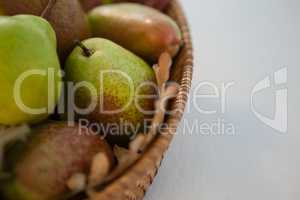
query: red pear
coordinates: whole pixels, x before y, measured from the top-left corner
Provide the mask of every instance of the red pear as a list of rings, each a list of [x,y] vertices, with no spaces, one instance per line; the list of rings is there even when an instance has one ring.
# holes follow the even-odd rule
[[[182,43],[182,35],[179,27],[173,19],[153,8],[134,3],[119,3],[117,4],[104,5],[96,8],[89,12],[88,17],[94,37],[99,37],[108,39],[118,44],[152,63],[156,63],[161,53],[168,52],[173,58],[178,52]]]

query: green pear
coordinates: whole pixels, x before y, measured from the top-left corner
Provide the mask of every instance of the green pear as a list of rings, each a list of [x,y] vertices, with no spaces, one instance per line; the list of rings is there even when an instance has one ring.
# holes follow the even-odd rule
[[[90,37],[90,32],[87,19],[83,10],[78,0],[0,0],[0,9],[3,13],[7,15],[26,14],[30,14],[34,15],[41,16],[50,22],[54,29],[57,35],[58,45],[58,50],[62,63],[63,63],[65,59],[73,49],[75,40],[82,40]]]
[[[132,3],[120,3],[118,4],[110,4],[97,7],[88,14],[88,18],[91,26],[92,32],[95,37],[102,37],[113,41],[136,54],[149,61],[155,63],[163,52],[168,52],[173,58],[179,50],[181,44],[182,38],[180,30],[177,24],[168,16],[152,8],[138,4]]]
[[[64,122],[51,122],[46,124],[40,125],[33,129],[31,134],[26,142],[18,142],[8,148],[5,155],[5,164],[4,169],[13,175],[11,178],[2,182],[0,187],[4,197],[8,200],[55,200],[67,196],[70,192],[67,187],[67,182],[74,174],[83,174],[88,175],[94,156],[101,152],[105,155],[111,168],[113,164],[113,154],[111,149],[107,143],[94,133],[78,125],[70,126]]]
[[[61,80],[59,59],[56,50],[56,38],[55,33],[50,24],[45,20],[39,17],[28,15],[20,15],[11,17],[5,16],[0,16],[0,96],[0,124],[7,125],[13,125],[25,123],[36,123],[46,118],[53,111],[55,106],[58,101],[60,94]]]
[[[68,58],[66,62],[65,70],[66,74],[66,81],[81,86],[75,93],[75,105],[79,108],[92,108],[86,113],[77,113],[80,117],[84,117],[88,119],[92,122],[98,122],[105,127],[104,134],[112,136],[109,138],[114,143],[122,144],[127,142],[127,140],[132,133],[137,133],[139,129],[142,129],[145,122],[152,114],[155,95],[156,94],[154,70],[145,62],[140,58],[122,47],[108,40],[99,38],[94,38],[83,41],[79,47],[75,48]],[[86,83],[90,84],[94,90],[90,89]],[[147,94],[148,98],[145,97]]]

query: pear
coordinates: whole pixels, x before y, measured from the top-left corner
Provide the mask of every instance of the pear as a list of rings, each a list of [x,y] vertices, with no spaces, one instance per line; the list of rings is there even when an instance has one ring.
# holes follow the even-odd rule
[[[177,53],[180,47],[182,38],[180,30],[176,23],[168,16],[152,8],[134,3],[121,3],[119,4],[111,4],[97,7],[90,12],[88,16],[93,34],[96,37],[102,37],[113,41],[140,56],[150,62],[155,63],[163,52],[167,52],[174,57]]]
[[[50,24],[42,18],[36,16],[26,15],[20,15],[18,16],[0,16],[0,96],[0,124],[5,125],[15,125],[25,123],[36,123],[45,119],[53,110],[58,101],[60,95],[61,85],[60,65],[56,50],[56,38],[55,33]],[[45,109],[42,111],[37,111],[37,109]]]
[[[120,145],[126,145],[132,135],[138,133],[138,131],[144,128],[144,124],[150,118],[153,111],[154,101],[156,97],[155,78],[154,71],[147,63],[137,56],[118,45],[108,40],[100,38],[92,38],[82,42],[82,44],[75,48],[66,61],[65,72],[66,81],[75,84],[88,83],[95,89],[93,91],[87,87],[81,87],[76,91],[75,100],[75,104],[78,108],[85,109],[94,103],[95,107],[86,113],[77,113],[79,117],[83,117],[88,119],[92,122],[98,122],[105,127],[104,134],[111,136],[109,139],[112,143],[116,143]],[[148,98],[145,97],[147,94]]]
[[[7,170],[14,176],[2,183],[1,188],[3,195],[7,200],[48,200],[61,199],[70,193],[67,187],[68,180],[75,174],[88,174],[90,170],[92,161],[95,155],[102,153],[106,156],[111,168],[113,164],[113,154],[111,149],[107,143],[95,134],[77,125],[73,126],[68,126],[67,122],[51,122],[46,124],[40,125],[34,128],[26,143],[19,142],[9,147],[5,155],[6,163],[5,170]]]
[[[78,0],[21,0],[0,0],[0,9],[3,13],[7,15],[26,14],[30,14],[44,17],[46,19],[50,22],[54,29],[57,35],[58,41],[58,50],[62,63],[74,46],[74,41],[89,38],[90,32],[87,20],[83,10]]]

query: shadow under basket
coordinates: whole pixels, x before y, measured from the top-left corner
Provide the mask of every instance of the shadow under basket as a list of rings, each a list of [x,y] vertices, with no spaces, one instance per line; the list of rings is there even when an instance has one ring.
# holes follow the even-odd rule
[[[170,103],[171,110],[177,110],[173,115],[166,117],[165,121],[169,127],[165,132],[161,132],[138,161],[135,163],[119,177],[100,190],[95,200],[142,200],[147,190],[152,183],[154,178],[156,175],[165,154],[180,122],[185,109],[191,84],[193,68],[193,52],[192,43],[187,21],[182,8],[178,0],[172,0],[166,11],[167,14],[176,21],[180,28],[183,36],[183,45],[179,53],[175,59],[171,71],[171,80],[180,84],[180,90],[175,100]]]

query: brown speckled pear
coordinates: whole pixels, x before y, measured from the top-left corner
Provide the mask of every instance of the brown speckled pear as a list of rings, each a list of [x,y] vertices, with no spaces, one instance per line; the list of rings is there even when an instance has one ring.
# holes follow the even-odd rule
[[[153,108],[155,96],[155,77],[153,69],[139,57],[118,45],[108,40],[99,38],[90,38],[81,43],[91,51],[91,55],[85,55],[89,52],[84,52],[81,47],[76,47],[67,59],[65,69],[66,75],[65,80],[71,83],[78,84],[84,82],[88,82],[94,87],[95,91],[91,91],[89,87],[83,87],[75,93],[75,104],[80,108],[86,108],[91,107],[91,102],[96,102],[96,107],[89,112],[85,113],[77,113],[80,117],[88,118],[90,122],[99,122],[104,126],[98,126],[98,128],[104,127],[105,135],[114,135],[113,143],[117,143],[120,145],[124,145],[131,134],[138,134],[139,129],[143,129],[145,120],[149,120],[149,116]]]
[[[79,173],[88,174],[91,167],[91,164],[95,155],[101,152],[105,153],[112,166],[113,160],[113,154],[108,144],[98,136],[78,126],[69,126],[64,122],[52,122],[35,128],[32,132],[32,134],[26,143],[19,144],[11,147],[6,156],[6,168],[14,175],[11,179],[1,183],[1,189],[6,200],[49,200],[60,199],[69,193],[66,183],[73,175]]]
[[[30,14],[44,17],[46,19],[50,22],[54,29],[57,35],[58,43],[58,50],[61,60],[64,61],[64,60],[73,48],[75,40],[82,40],[88,38],[90,35],[88,24],[83,10],[78,0],[17,0],[0,0],[0,9],[5,15],[26,14]]]

